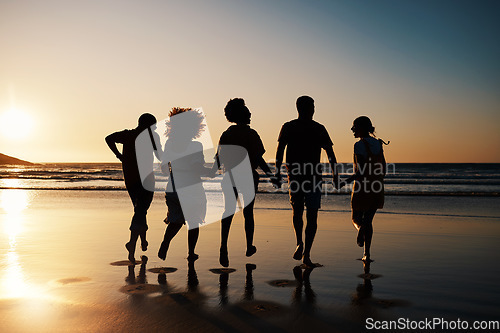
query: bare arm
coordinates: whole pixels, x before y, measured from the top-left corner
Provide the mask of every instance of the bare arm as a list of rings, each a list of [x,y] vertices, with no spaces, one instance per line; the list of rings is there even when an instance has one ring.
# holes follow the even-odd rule
[[[335,188],[339,189],[339,177],[337,169],[337,160],[334,152],[332,146],[328,146],[325,150],[332,170],[333,182]]]
[[[116,136],[117,138],[118,132],[116,132],[109,135],[105,138],[105,140],[107,144],[110,149],[121,162],[123,157],[123,156],[121,152],[118,149],[116,145],[117,141]]]
[[[286,143],[279,141],[276,154],[275,165],[276,171],[275,169],[276,184],[279,188],[281,185],[281,168],[283,160],[284,151],[286,146]]]
[[[263,158],[262,156],[259,158],[258,165],[267,175],[271,175],[273,174],[271,170],[266,162]]]

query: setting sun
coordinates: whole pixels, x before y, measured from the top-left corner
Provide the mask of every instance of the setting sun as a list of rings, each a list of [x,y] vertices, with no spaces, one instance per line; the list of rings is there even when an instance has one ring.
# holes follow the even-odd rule
[[[18,109],[11,109],[1,114],[0,115],[0,133],[5,137],[11,139],[23,139],[29,136],[32,131],[34,123],[32,116],[25,112]]]

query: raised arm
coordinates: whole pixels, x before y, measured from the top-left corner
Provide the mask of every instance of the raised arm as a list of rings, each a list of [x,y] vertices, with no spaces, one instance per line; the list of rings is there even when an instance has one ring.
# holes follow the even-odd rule
[[[123,157],[123,156],[121,152],[118,149],[116,145],[116,144],[118,141],[119,132],[116,132],[109,135],[105,138],[105,140],[107,144],[110,149],[121,162]]]

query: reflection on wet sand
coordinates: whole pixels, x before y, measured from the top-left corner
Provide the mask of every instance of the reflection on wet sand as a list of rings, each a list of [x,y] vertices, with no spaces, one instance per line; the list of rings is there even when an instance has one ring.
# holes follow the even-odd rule
[[[32,285],[28,284],[20,260],[18,250],[18,238],[24,230],[24,226],[26,218],[24,212],[29,206],[32,200],[30,192],[23,190],[10,190],[0,192],[0,206],[5,213],[2,216],[2,225],[4,234],[8,239],[8,248],[4,257],[1,261],[3,266],[2,273],[0,277],[0,298],[35,298],[43,296],[42,291]]]
[[[366,318],[375,318],[377,308],[388,308],[394,306],[405,306],[409,305],[409,302],[403,300],[387,299],[386,300],[373,297],[373,287],[372,280],[379,278],[381,275],[371,273],[371,261],[362,261],[363,265],[363,273],[358,276],[363,279],[363,283],[358,284],[356,288],[356,293],[352,297],[352,304],[358,308],[364,310],[359,314]]]

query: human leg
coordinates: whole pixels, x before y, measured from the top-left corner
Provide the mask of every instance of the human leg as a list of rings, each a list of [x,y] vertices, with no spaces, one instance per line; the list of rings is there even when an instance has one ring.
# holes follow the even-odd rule
[[[364,245],[364,232],[363,228],[364,220],[364,211],[362,210],[353,210],[352,213],[352,222],[354,226],[358,232],[356,240],[358,246],[363,247]]]
[[[128,253],[128,258],[131,263],[134,264],[135,264],[135,255],[136,243],[139,236],[139,234],[137,231],[133,230],[131,230],[129,242],[125,244],[125,246],[129,254]]]
[[[153,199],[154,193],[143,188],[142,186],[138,186],[136,190],[136,195],[133,201],[134,205],[134,215],[132,219],[132,224],[131,228],[133,228],[138,231],[139,236],[141,240],[141,247],[143,251],[147,251],[148,243],[146,239],[146,232],[148,228],[146,215],[149,208]]]
[[[197,242],[199,234],[199,228],[194,228],[189,230],[188,231],[188,260],[191,261],[195,261],[199,256],[195,253],[195,249]]]
[[[302,203],[302,205],[296,204],[298,205],[292,205],[293,215],[292,220],[293,218],[293,225],[294,231],[296,238],[296,249],[292,257],[296,260],[301,260],[303,255],[303,248],[304,248],[302,235],[303,229],[303,217],[304,207]]]
[[[257,249],[253,244],[254,230],[254,215],[253,211],[255,200],[252,200],[243,210],[243,214],[245,222],[245,230],[247,250],[246,251],[246,256],[249,257],[256,253]]]
[[[180,223],[169,223],[166,229],[162,243],[158,252],[158,257],[163,260],[165,260],[170,243],[173,238],[178,232],[182,226],[184,224]]]
[[[306,217],[307,223],[305,230],[305,242],[303,258],[303,263],[310,267],[314,266],[311,261],[310,257],[310,253],[313,243],[317,229],[317,223],[318,209],[312,209],[308,208],[306,213]]]
[[[234,215],[229,215],[221,220],[221,235],[220,254],[219,261],[222,266],[227,267],[229,266],[228,253],[228,248],[227,250],[228,244],[228,237],[232,220]]]
[[[364,247],[364,251],[363,260],[370,260],[370,251],[373,233],[373,226],[372,222],[375,214],[376,213],[376,209],[372,210],[369,210],[365,211],[363,221],[363,229]]]
[[[220,264],[224,267],[229,267],[228,252],[228,237],[230,229],[231,224],[235,213],[236,203],[237,203],[235,189],[229,181],[229,178],[225,177],[222,183],[222,188],[224,199],[224,209],[223,216],[221,220],[221,232],[220,255],[219,260]]]

